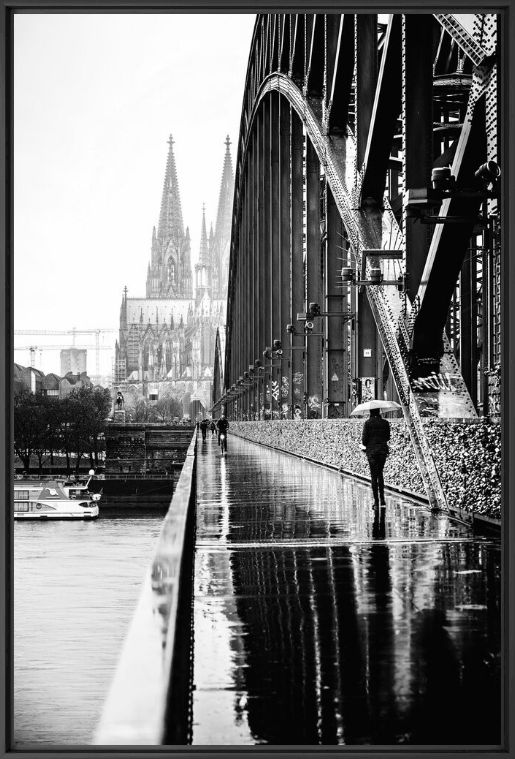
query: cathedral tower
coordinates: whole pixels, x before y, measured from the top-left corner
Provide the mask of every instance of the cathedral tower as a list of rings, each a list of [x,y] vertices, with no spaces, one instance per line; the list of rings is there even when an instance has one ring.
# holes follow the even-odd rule
[[[205,213],[205,206],[204,204],[202,214],[201,236],[199,256],[198,262],[195,267],[196,277],[196,300],[199,301],[206,293],[211,296],[212,286],[212,271],[210,251],[207,237]]]
[[[169,147],[164,180],[158,228],[157,233],[154,227],[152,239],[151,258],[147,273],[146,298],[193,298],[189,228],[184,229],[178,179],[173,148],[174,142],[171,134],[168,143]]]
[[[213,270],[213,299],[226,299],[227,295],[229,260],[234,186],[234,175],[230,150],[231,143],[228,135],[225,142],[226,146],[219,197],[213,244],[211,251],[211,259]]]

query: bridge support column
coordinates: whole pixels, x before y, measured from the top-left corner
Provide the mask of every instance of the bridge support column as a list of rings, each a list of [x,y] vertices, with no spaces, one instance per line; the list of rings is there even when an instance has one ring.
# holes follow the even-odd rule
[[[321,244],[320,215],[321,188],[320,175],[320,165],[316,152],[309,139],[306,144],[306,307],[309,302],[323,303],[321,260],[322,256]],[[314,335],[307,338],[308,342],[307,351],[307,416],[311,418],[319,418],[322,414],[323,392],[322,369],[322,338]],[[319,332],[321,325],[320,320],[316,319],[314,332]]]
[[[402,32],[402,103],[403,147],[405,159],[405,173],[404,177],[405,189],[428,186],[430,182],[432,162],[433,139],[432,87],[433,83],[432,60],[432,27],[425,16],[414,14],[403,15]],[[412,219],[407,219],[404,211],[404,225],[406,241],[405,263],[407,276],[406,283],[408,296],[412,302],[417,294],[431,239],[430,225],[426,225]]]
[[[281,410],[281,417],[287,418],[292,404],[292,395],[291,378],[288,371],[291,361],[291,357],[287,352],[288,346],[286,326],[290,321],[290,282],[291,276],[290,263],[291,255],[287,254],[290,250],[290,238],[291,230],[290,217],[291,213],[290,202],[290,157],[291,143],[290,134],[291,124],[289,104],[284,98],[280,98],[280,153],[280,246],[279,250],[280,262],[280,305],[279,332],[278,336],[285,350],[285,359],[281,361],[280,374],[279,402]]]
[[[356,122],[357,144],[357,164],[361,167],[366,155],[366,150],[372,116],[377,78],[377,18],[372,14],[357,15],[355,32],[356,38]],[[357,363],[358,383],[357,392],[359,401],[365,401],[377,397],[377,345],[379,341],[375,322],[365,289],[361,287],[357,295]],[[366,211],[376,216],[375,223],[380,226],[379,211]],[[364,201],[370,200],[364,197]],[[372,200],[379,202],[377,198]]]
[[[249,208],[250,178],[248,172],[243,189],[242,215],[239,250],[244,249],[245,264],[243,275],[244,283],[243,287],[244,297],[243,312],[244,316],[243,327],[243,335],[242,358],[240,366],[241,374],[246,371],[250,362],[251,328],[250,320],[251,314],[249,307],[249,302],[251,299],[251,282],[250,278],[251,262],[251,252],[249,228]],[[242,394],[242,408],[243,418],[247,420],[250,418],[250,389],[245,382],[244,391]]]
[[[280,168],[279,163],[281,131],[280,120],[280,93],[271,93],[270,98],[269,123],[270,127],[270,189],[269,193],[270,213],[270,287],[271,301],[270,328],[268,345],[273,348],[273,340],[280,339],[281,331],[281,275],[282,271],[281,262],[281,219],[282,215],[281,200]],[[280,418],[281,394],[281,362],[276,360],[271,363],[270,404],[271,418]]]
[[[256,357],[263,363],[262,352],[265,346],[266,334],[267,303],[266,298],[266,278],[267,270],[266,253],[267,239],[265,217],[266,193],[268,189],[265,179],[266,166],[268,154],[265,148],[265,110],[264,105],[257,117],[257,130],[259,149],[259,155],[257,163],[258,191],[258,234],[257,238],[258,246],[258,296],[257,311],[259,320],[257,350]],[[259,397],[259,419],[264,418],[266,391],[266,376],[261,379],[259,386],[260,390]]]
[[[472,326],[473,326],[471,309],[473,296],[471,284],[471,272],[470,251],[468,251],[468,255],[466,255],[460,275],[460,305],[459,309],[460,317],[460,333],[459,337],[460,353],[459,361],[462,376],[472,397],[472,380],[475,379],[475,372],[472,371],[472,353],[471,346]]]
[[[248,304],[252,314],[251,321],[251,330],[250,357],[249,366],[254,364],[255,360],[259,357],[258,348],[258,332],[259,326],[258,322],[259,316],[257,307],[258,289],[258,248],[257,244],[258,224],[258,195],[257,164],[258,142],[254,131],[251,138],[250,169],[250,186],[251,190],[249,207],[250,227],[251,264],[252,268],[251,277],[252,304]],[[254,420],[259,418],[259,382],[256,372],[253,377],[252,399],[251,403]]]
[[[273,305],[272,282],[273,261],[272,238],[272,205],[275,209],[276,197],[272,203],[271,136],[271,122],[272,96],[270,93],[263,102],[263,236],[264,285],[264,336],[261,347],[261,354],[270,343],[272,328],[272,313]],[[273,403],[272,392],[272,375],[273,369],[271,359],[262,358],[265,368],[265,418],[272,418]]]
[[[304,284],[303,241],[303,140],[304,142],[302,123],[296,112],[291,109],[291,217],[290,240],[291,284],[291,322],[297,333],[300,329],[295,316],[304,310]],[[305,339],[303,334],[292,334],[291,343],[293,349],[291,353],[292,418],[296,415],[305,413]]]
[[[325,345],[324,398],[327,402],[327,418],[346,416],[347,398],[348,356],[346,352],[346,334],[349,324],[342,318],[332,316],[324,318]],[[347,310],[347,295],[343,295],[339,281],[339,270],[341,266],[341,250],[343,243],[342,222],[330,188],[326,184],[326,229],[324,275],[324,283],[325,295],[323,311],[333,313]]]

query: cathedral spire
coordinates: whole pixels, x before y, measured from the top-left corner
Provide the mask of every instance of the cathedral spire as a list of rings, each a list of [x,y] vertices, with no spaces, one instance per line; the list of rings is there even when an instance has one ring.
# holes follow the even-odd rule
[[[168,142],[169,148],[165,173],[158,230],[158,237],[162,244],[167,245],[171,239],[177,244],[184,235],[184,229],[177,173],[173,148],[174,142],[171,133]]]
[[[146,298],[170,297],[175,298],[193,298],[190,240],[189,230],[184,231],[184,227],[174,150],[174,141],[171,134],[168,141],[169,148],[168,152],[157,233],[154,228],[152,235],[151,264],[147,273]]]
[[[207,235],[205,213],[205,204],[203,204],[202,213],[201,238],[199,256],[198,262],[195,267],[196,277],[196,297],[197,301],[201,299],[206,292],[211,292],[212,283],[211,268],[210,252]]]
[[[227,295],[229,251],[231,233],[234,184],[234,175],[230,150],[231,141],[228,135],[225,141],[226,148],[224,158],[217,213],[212,258],[214,269],[215,297],[225,299]]]

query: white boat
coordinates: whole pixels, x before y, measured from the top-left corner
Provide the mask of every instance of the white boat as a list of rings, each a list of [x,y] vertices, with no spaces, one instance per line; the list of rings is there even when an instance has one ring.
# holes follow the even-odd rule
[[[93,519],[99,516],[98,502],[101,494],[90,494],[87,489],[87,485],[65,486],[62,482],[25,479],[15,481],[14,488],[14,519]]]

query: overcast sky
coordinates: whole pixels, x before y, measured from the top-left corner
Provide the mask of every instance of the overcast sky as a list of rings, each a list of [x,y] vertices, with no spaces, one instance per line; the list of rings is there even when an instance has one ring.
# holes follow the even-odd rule
[[[118,328],[121,293],[126,284],[131,297],[144,296],[153,224],[157,226],[168,145],[168,134],[173,134],[184,221],[191,231],[193,264],[198,253],[202,205],[205,201],[207,220],[215,222],[226,135],[231,135],[234,166],[245,75],[254,21],[253,15],[69,15],[19,14],[15,20],[15,329]],[[16,336],[15,345],[68,343],[67,338]],[[41,369],[59,371],[59,353],[45,352]],[[29,353],[15,352],[16,362],[29,365]],[[102,371],[110,370],[110,356],[103,350]],[[94,355],[88,355],[88,371],[94,372]]]

